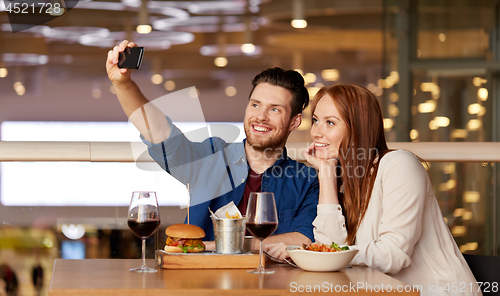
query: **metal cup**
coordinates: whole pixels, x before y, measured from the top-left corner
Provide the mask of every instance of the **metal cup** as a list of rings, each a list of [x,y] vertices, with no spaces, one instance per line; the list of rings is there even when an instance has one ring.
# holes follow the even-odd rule
[[[254,247],[254,246],[256,239],[254,236],[245,236],[244,239],[244,244],[243,248],[245,252],[250,252],[255,250]]]
[[[243,248],[245,233],[245,218],[237,219],[219,219],[212,216],[212,219],[214,230],[216,253],[225,254],[236,254],[245,252]]]

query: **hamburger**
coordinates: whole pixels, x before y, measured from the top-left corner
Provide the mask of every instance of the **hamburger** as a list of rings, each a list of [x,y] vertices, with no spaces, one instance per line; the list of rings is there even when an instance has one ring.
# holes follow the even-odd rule
[[[165,234],[168,236],[166,242],[165,251],[171,253],[197,253],[201,252],[205,250],[205,246],[201,240],[205,237],[205,233],[203,229],[195,225],[185,224],[175,224],[170,226],[165,230]]]

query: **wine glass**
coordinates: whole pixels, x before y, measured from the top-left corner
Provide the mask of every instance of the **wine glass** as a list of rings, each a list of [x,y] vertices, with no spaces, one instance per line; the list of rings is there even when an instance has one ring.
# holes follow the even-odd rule
[[[139,267],[130,269],[131,272],[135,272],[148,273],[157,272],[156,268],[150,268],[146,266],[145,257],[146,257],[145,248],[146,239],[154,233],[160,227],[160,221],[159,210],[156,193],[152,191],[134,191],[131,200],[128,212],[128,227],[138,236],[142,239],[142,265]]]
[[[259,268],[247,272],[251,273],[262,274],[274,273],[274,271],[264,269],[262,262],[263,252],[263,240],[274,232],[278,226],[278,217],[275,203],[274,194],[270,192],[250,192],[246,215],[246,227],[252,235],[260,241],[259,262]]]

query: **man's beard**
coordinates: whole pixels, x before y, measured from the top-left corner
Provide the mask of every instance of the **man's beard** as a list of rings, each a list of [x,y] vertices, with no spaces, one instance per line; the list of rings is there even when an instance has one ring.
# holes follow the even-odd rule
[[[252,129],[252,124],[245,124],[246,141],[254,150],[264,152],[264,151],[275,150],[282,147],[286,142],[288,135],[287,131],[285,129],[281,129],[278,133],[273,136],[268,136],[264,139],[257,138],[257,135],[250,133],[250,129]]]

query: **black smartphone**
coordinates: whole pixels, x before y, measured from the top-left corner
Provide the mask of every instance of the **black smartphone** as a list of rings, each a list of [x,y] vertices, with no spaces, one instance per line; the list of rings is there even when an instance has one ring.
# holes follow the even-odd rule
[[[119,57],[118,64],[118,68],[139,69],[141,65],[144,52],[144,47],[126,47],[126,49],[122,52],[120,52]]]

